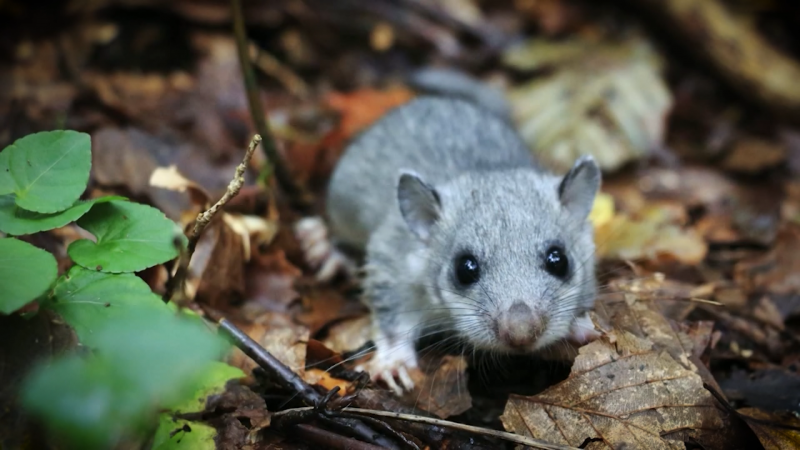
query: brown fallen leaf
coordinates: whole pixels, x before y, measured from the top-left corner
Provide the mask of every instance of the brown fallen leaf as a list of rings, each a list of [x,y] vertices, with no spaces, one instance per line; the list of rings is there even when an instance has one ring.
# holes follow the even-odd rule
[[[699,334],[710,332],[710,326],[694,330],[691,337],[670,323],[661,313],[652,308],[652,302],[638,301],[633,294],[627,294],[624,300],[602,305],[614,328],[600,339],[581,348],[567,379],[537,395],[529,397],[511,396],[501,419],[507,430],[552,442],[592,449],[605,448],[684,448],[684,442],[690,440],[708,448],[729,448],[737,442],[726,414],[717,407],[714,398],[703,386],[704,380],[711,375],[698,359],[696,345],[706,345],[710,341]]]
[[[784,320],[800,312],[800,225],[787,223],[780,229],[776,238],[776,245],[766,254],[740,262],[735,266],[734,277],[736,283],[750,293],[767,293],[773,296],[774,303]]]
[[[175,165],[171,165],[167,167],[158,167],[151,173],[149,181],[150,186],[166,189],[178,192],[188,192],[191,201],[194,206],[199,209],[205,208],[209,204],[211,197],[209,193],[201,186],[180,173]]]
[[[329,329],[326,337],[323,342],[327,348],[339,353],[343,353],[361,348],[371,339],[371,318],[368,314],[363,316],[340,321],[332,325]]]
[[[262,314],[266,312],[285,312],[293,302],[298,299],[299,294],[295,289],[295,283],[302,273],[299,269],[288,261],[283,249],[270,247],[266,250],[254,252],[254,256],[252,260],[246,267],[245,284],[246,288],[245,295],[247,302],[241,307],[241,313],[252,320],[256,320]]]
[[[403,87],[397,87],[385,90],[365,89],[349,93],[331,93],[322,101],[326,106],[338,112],[341,116],[339,125],[335,133],[340,143],[344,142],[377,120],[389,110],[407,102],[415,96],[413,92]],[[335,142],[329,141],[329,145]]]
[[[415,389],[402,397],[405,402],[410,402],[416,407],[429,412],[443,419],[460,414],[472,407],[472,399],[467,388],[466,361],[463,356],[439,355],[430,354],[421,356],[420,361],[421,371],[414,371],[410,373],[415,383]]]
[[[304,324],[311,330],[312,336],[316,336],[324,328],[339,321],[351,318],[364,316],[367,312],[367,307],[356,299],[345,296],[341,291],[329,286],[314,286],[303,290],[303,295],[297,312],[294,317],[300,323]],[[349,346],[349,350],[359,348],[357,344],[345,341],[340,345],[333,345],[331,348],[337,351],[345,351],[343,347]],[[327,336],[334,336],[334,339],[349,339],[345,336],[335,337],[333,332],[329,332]]]
[[[302,377],[305,373],[306,353],[306,343],[309,338],[308,328],[292,323],[288,316],[281,314],[264,314],[256,323],[243,323],[237,324],[246,334],[258,343],[289,368]],[[245,373],[249,373],[258,365],[238,349],[235,349],[229,358],[229,364],[242,369]]]
[[[190,297],[199,303],[205,304],[219,311],[230,311],[244,298],[245,290],[245,260],[243,240],[241,235],[234,230],[223,220],[214,220],[197,243],[196,249],[189,266],[189,279],[186,286]]]
[[[800,447],[800,420],[797,416],[790,413],[781,413],[769,412],[754,408],[742,408],[737,411],[755,433],[765,450],[785,450],[796,449]]]
[[[724,168],[733,171],[749,173],[755,173],[776,166],[786,160],[786,145],[780,141],[763,139],[754,137],[742,137],[736,141],[733,147],[722,163]]]

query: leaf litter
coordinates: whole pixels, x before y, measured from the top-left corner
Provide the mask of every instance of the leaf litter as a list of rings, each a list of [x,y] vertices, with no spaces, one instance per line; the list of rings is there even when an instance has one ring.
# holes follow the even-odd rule
[[[604,336],[564,360],[566,379],[538,362],[520,369],[526,378],[521,386],[499,380],[514,367],[500,358],[488,376],[473,369],[480,364],[468,355],[423,352],[422,370],[412,373],[418,388],[399,399],[380,386],[363,386],[351,370],[369,346],[370,318],[350,283],[317,284],[298,256],[297,246],[287,229],[298,214],[278,202],[267,174],[251,172],[240,202],[225,209],[199,242],[183,302],[194,309],[221,312],[320,392],[339,387],[338,397],[356,393],[355,406],[434,416],[584,448],[757,448],[791,448],[797,444],[796,422],[797,403],[792,395],[767,395],[795,391],[799,374],[788,361],[798,353],[800,185],[790,175],[797,154],[790,123],[775,124],[747,109],[720,87],[726,79],[676,62],[660,37],[631,33],[609,38],[602,20],[628,21],[628,17],[566,0],[489,5],[471,1],[426,10],[422,2],[379,2],[367,13],[350,1],[340,10],[317,16],[280,4],[247,6],[254,47],[270,55],[281,70],[262,65],[261,95],[280,147],[297,176],[323,194],[325,181],[347,142],[389,110],[417,94],[396,77],[414,65],[407,55],[425,55],[462,68],[481,67],[484,52],[504,61],[485,75],[504,86],[518,125],[532,150],[557,171],[565,168],[581,153],[593,153],[604,168],[604,186],[593,211],[602,289],[594,319]],[[9,143],[29,128],[44,129],[65,114],[67,126],[91,133],[94,151],[89,198],[115,194],[144,198],[185,227],[227,184],[238,154],[253,133],[232,38],[197,22],[227,24],[227,4],[170,2],[158,7],[185,21],[179,28],[195,57],[194,64],[147,71],[100,70],[92,50],[127,44],[116,18],[84,24],[86,36],[69,35],[68,60],[82,70],[80,84],[59,71],[59,48],[50,41],[19,40],[9,68],[1,68],[0,78],[13,81],[0,90],[0,142]],[[296,430],[270,425],[270,412],[301,405],[272,381],[260,379],[253,361],[236,349],[227,360],[250,376],[247,383],[208,398],[204,419],[191,422],[213,424],[222,448],[255,441],[299,449],[310,444]],[[410,438],[435,448],[461,448],[468,438],[444,428],[387,421]],[[486,35],[476,29],[516,36],[517,46],[484,47]],[[65,248],[83,232],[70,226],[48,233]],[[530,392],[534,374],[550,375],[542,392]],[[137,274],[151,282],[149,271],[168,273],[168,263]],[[305,87],[287,91],[286,80],[301,80]],[[468,437],[477,448],[489,447],[478,437]],[[455,36],[469,37],[453,46]]]

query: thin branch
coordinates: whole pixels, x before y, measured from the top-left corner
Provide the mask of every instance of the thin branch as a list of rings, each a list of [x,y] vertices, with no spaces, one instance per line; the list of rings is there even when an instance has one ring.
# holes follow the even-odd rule
[[[545,441],[519,435],[512,433],[483,428],[429,417],[385,411],[348,407],[344,407],[340,411],[344,412],[369,416],[396,419],[410,422],[421,423],[469,432],[480,435],[498,438],[514,443],[529,446],[535,448],[547,450],[580,450],[575,447],[550,443]],[[280,411],[273,413],[273,417],[279,417],[285,414],[292,414],[312,409],[314,407],[302,407]],[[337,411],[331,411],[334,415]]]
[[[289,198],[293,206],[304,212],[310,211],[312,204],[310,194],[301,186],[297,183],[277,149],[277,147],[261,104],[255,74],[250,61],[249,48],[241,2],[241,0],[231,0],[231,5],[234,31],[237,49],[251,116],[257,131],[264,139],[263,150],[271,166],[279,186]]]
[[[318,405],[308,409],[320,408],[324,399],[322,395],[315,390],[298,375],[236,326],[223,317],[218,322],[220,330],[243,352],[252,359],[285,389],[295,392],[307,404]],[[364,441],[392,449],[399,448],[394,442],[380,434],[359,420],[344,418],[331,418],[339,425],[347,428],[355,435]]]
[[[187,250],[180,253],[175,274],[167,281],[163,300],[168,301],[173,300],[175,293],[183,291],[183,287],[188,271],[188,267],[199,240],[203,232],[221,208],[239,193],[245,182],[244,175],[256,149],[262,141],[261,135],[255,134],[251,141],[241,163],[237,167],[233,178],[229,184],[224,195],[212,207],[198,215],[191,232],[188,237]]]

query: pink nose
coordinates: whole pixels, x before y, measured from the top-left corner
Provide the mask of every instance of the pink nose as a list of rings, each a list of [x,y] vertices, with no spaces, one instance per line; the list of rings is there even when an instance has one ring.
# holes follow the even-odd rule
[[[530,307],[522,301],[517,301],[506,311],[500,314],[497,320],[497,328],[498,338],[507,345],[513,348],[523,348],[528,347],[534,343],[541,334],[545,324],[542,319],[537,318]]]

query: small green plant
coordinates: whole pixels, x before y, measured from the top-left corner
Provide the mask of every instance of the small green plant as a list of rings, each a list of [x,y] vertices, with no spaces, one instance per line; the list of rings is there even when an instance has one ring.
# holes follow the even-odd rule
[[[0,238],[0,314],[12,314],[35,299],[41,309],[53,310],[74,329],[82,345],[90,350],[89,356],[70,354],[35,369],[24,384],[20,399],[27,410],[41,418],[51,429],[80,448],[108,448],[128,437],[135,437],[154,427],[160,410],[197,408],[199,396],[219,388],[229,379],[243,376],[240,370],[215,361],[226,352],[227,345],[205,327],[200,318],[163,302],[135,272],[173,260],[187,240],[177,225],[157,209],[119,197],[79,200],[88,183],[91,166],[91,143],[88,134],[67,130],[35,133],[20,139],[0,153],[0,230],[9,237]],[[62,227],[73,221],[96,238],[73,241],[67,252],[74,265],[59,278],[55,256],[16,237]],[[188,437],[171,431],[181,428],[169,415],[162,414],[153,449],[175,448],[191,442],[191,448],[213,448],[213,429],[196,427],[197,433]]]

